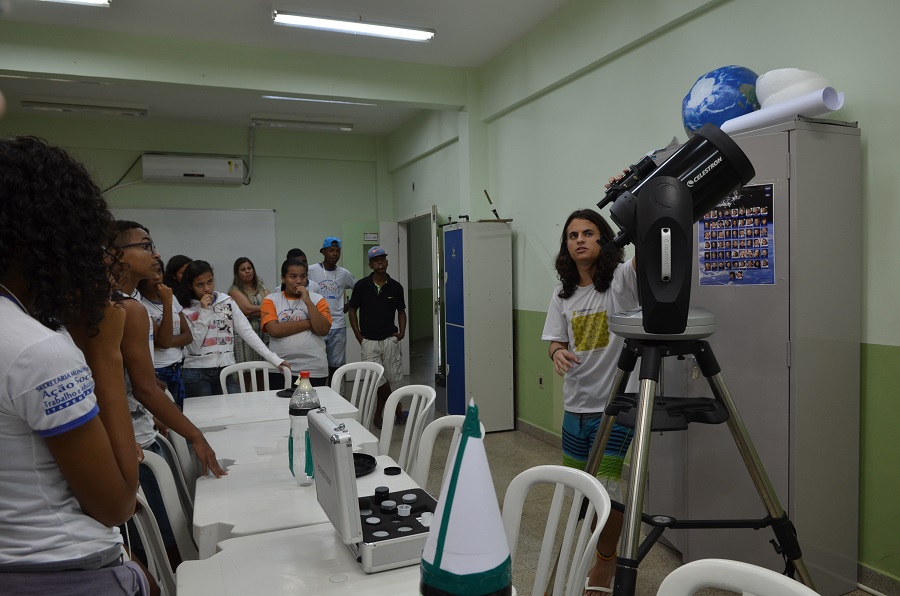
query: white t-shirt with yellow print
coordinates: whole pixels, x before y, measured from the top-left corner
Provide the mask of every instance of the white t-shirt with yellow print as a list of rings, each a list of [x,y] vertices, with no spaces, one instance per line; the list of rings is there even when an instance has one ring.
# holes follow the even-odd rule
[[[564,407],[566,411],[576,413],[600,412],[605,407],[624,340],[608,330],[608,314],[638,308],[638,289],[636,273],[630,259],[617,267],[609,289],[605,292],[597,292],[593,286],[578,287],[570,298],[563,299],[558,296],[562,286],[558,284],[553,290],[541,340],[566,343],[582,362],[567,371],[563,387]],[[634,386],[636,374],[632,374],[630,386]]]

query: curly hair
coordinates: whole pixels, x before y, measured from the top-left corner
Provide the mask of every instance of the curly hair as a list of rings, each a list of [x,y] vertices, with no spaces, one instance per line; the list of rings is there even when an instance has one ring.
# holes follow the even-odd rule
[[[184,255],[176,255],[171,257],[165,267],[163,278],[165,284],[174,290],[176,288],[181,284],[176,278],[176,275],[179,269],[192,262],[194,260]]]
[[[0,140],[0,277],[14,268],[24,277],[33,297],[27,308],[32,317],[53,331],[79,320],[85,320],[89,334],[95,334],[111,296],[112,268],[117,261],[118,251],[115,247],[114,219],[99,189],[84,166],[63,150],[35,137],[14,137]]]
[[[614,236],[613,230],[602,216],[594,210],[588,209],[581,209],[571,213],[564,224],[561,236],[559,252],[554,263],[562,288],[558,296],[564,299],[571,297],[575,290],[580,279],[579,273],[575,262],[568,251],[567,237],[568,227],[574,219],[580,219],[588,221],[596,225],[600,233],[600,239],[601,245],[609,242]],[[619,264],[624,261],[624,249],[619,249],[613,252],[607,251],[606,246],[602,246],[601,254],[595,263],[592,273],[593,286],[599,292],[605,292],[610,286],[615,270]]]
[[[181,305],[186,308],[191,307],[191,301],[196,299],[192,286],[194,280],[201,275],[208,273],[214,274],[212,267],[208,262],[201,260],[193,260],[187,267],[184,272],[181,282],[173,288],[176,297]]]

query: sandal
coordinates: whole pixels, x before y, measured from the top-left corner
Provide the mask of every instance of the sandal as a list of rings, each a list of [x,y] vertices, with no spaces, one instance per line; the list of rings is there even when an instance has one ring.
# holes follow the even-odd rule
[[[608,594],[613,594],[614,590],[614,586],[615,578],[613,577],[610,582],[609,587],[590,586],[588,578],[585,578],[585,585],[584,592],[593,591]]]

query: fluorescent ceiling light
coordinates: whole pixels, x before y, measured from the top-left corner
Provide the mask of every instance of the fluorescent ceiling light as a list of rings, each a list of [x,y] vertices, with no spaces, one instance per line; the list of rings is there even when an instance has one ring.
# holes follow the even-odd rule
[[[46,2],[51,2],[67,4],[84,5],[88,6],[109,7],[110,5],[110,0],[40,0]]]
[[[273,10],[273,19],[276,24],[297,27],[345,33],[421,42],[426,42],[432,39],[435,34],[434,30],[410,28],[393,25],[370,23],[362,21],[352,21],[308,16]]]
[[[149,108],[141,106],[107,105],[69,102],[70,103],[38,100],[26,100],[22,99],[21,104],[22,108],[28,110],[65,113],[85,113],[117,116],[140,117],[146,117],[149,113]]]
[[[294,101],[317,103],[365,106],[375,106],[378,104],[368,103],[347,101],[309,98],[299,97],[264,95],[262,99]]]
[[[353,128],[353,122],[340,122],[309,120],[279,119],[253,116],[251,119],[251,125],[292,130],[318,131],[327,132],[351,132]]]

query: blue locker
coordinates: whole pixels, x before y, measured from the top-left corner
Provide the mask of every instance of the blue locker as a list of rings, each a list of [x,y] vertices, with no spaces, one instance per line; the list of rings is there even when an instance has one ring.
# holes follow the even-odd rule
[[[445,333],[447,353],[447,408],[449,414],[464,414],[469,400],[474,399],[479,408],[479,415],[487,431],[511,430],[515,427],[514,410],[512,354],[512,260],[510,227],[507,222],[480,221],[451,223],[443,228],[444,244],[443,256],[444,262]]]

